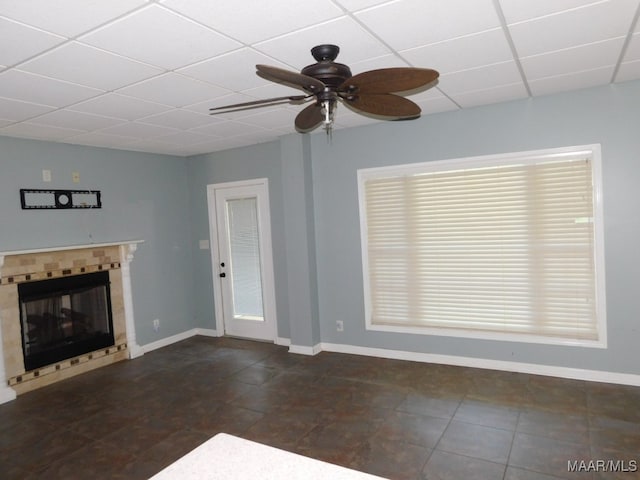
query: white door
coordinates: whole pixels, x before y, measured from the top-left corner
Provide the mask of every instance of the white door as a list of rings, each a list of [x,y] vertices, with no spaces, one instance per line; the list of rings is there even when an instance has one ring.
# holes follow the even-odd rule
[[[276,335],[275,291],[274,287],[268,189],[267,179],[208,185],[208,194],[214,285],[214,295],[216,307],[216,329],[221,334],[261,340],[275,341]]]

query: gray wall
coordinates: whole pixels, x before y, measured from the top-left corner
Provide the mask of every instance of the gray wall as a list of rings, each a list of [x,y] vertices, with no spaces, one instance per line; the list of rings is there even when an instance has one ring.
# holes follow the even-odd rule
[[[640,111],[640,82],[628,83],[429,116],[410,122],[390,123],[334,132],[331,145],[321,136],[312,136],[313,175],[321,336],[324,342],[409,351],[640,374],[640,297],[639,293],[640,251],[638,247],[640,240],[640,141],[638,116]],[[602,144],[608,332],[608,349],[551,346],[437,336],[411,335],[366,331],[365,327],[356,171],[361,168],[586,144]],[[335,320],[344,320],[345,333],[336,332]]]
[[[309,137],[291,134],[277,141],[189,158],[189,188],[191,195],[192,238],[194,243],[195,311],[199,324],[205,328],[215,328],[213,289],[213,278],[210,250],[198,250],[198,240],[209,239],[209,222],[206,192],[206,185],[258,178],[267,178],[269,183],[270,209],[277,315],[277,336],[290,339],[294,345],[310,346],[320,342],[315,265],[313,206],[309,144]],[[216,248],[215,239],[210,239],[211,248]]]
[[[191,274],[192,254],[188,212],[187,165],[183,158],[0,137],[0,251],[140,239],[144,240],[135,253],[131,268],[137,340],[142,345],[195,327],[191,293],[193,278]],[[19,188],[99,189],[102,193],[103,208],[98,210],[21,210]],[[43,183],[42,169],[52,170],[52,183]],[[154,318],[160,319],[160,332],[154,333],[152,323]],[[80,183],[73,184],[71,173],[80,172]]]

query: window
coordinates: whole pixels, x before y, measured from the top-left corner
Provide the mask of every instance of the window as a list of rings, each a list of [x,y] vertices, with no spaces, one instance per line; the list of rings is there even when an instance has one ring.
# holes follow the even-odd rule
[[[364,169],[358,172],[367,329],[374,330],[606,347],[600,180],[600,149],[595,146],[431,162],[393,167]]]

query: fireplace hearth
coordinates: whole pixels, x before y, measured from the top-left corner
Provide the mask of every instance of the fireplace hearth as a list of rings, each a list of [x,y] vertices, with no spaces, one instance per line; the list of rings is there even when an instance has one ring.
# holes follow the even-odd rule
[[[105,270],[93,273],[18,284],[23,351],[25,370],[32,370],[90,352],[114,345],[109,275]]]

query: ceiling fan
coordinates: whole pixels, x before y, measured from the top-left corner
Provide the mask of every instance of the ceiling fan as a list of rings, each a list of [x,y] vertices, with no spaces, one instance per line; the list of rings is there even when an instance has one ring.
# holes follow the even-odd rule
[[[358,113],[375,116],[385,120],[401,120],[414,119],[420,116],[421,110],[418,105],[397,93],[434,86],[439,74],[436,70],[417,68],[387,68],[368,71],[353,76],[348,66],[334,61],[340,50],[338,46],[326,44],[314,47],[310,50],[317,63],[304,67],[300,73],[265,65],[256,65],[257,75],[267,80],[304,90],[305,94],[271,98],[211,108],[209,113],[214,114],[286,103],[298,104],[314,98],[312,102],[295,117],[295,129],[301,133],[310,132],[322,124],[328,132],[331,128],[339,100]]]

